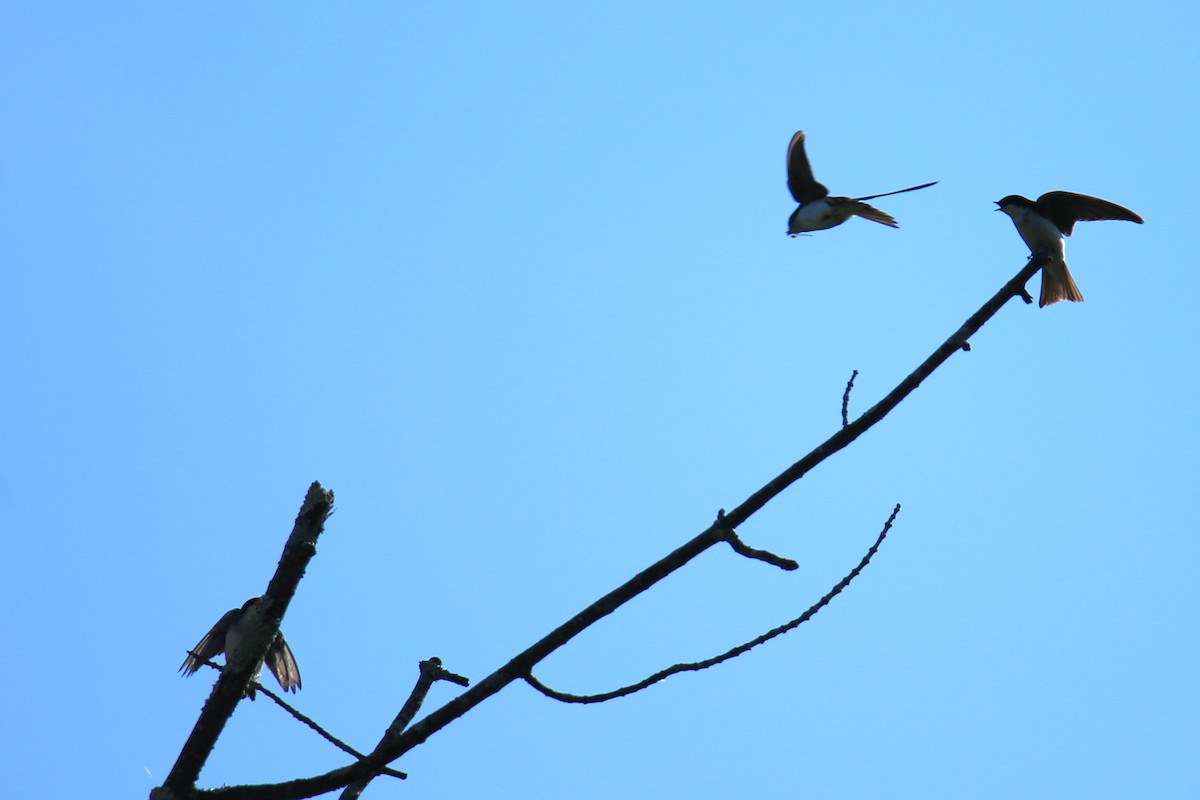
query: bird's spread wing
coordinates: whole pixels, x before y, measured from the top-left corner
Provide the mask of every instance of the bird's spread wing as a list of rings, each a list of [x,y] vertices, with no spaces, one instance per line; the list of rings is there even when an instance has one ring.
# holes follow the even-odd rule
[[[856,198],[853,200],[861,201],[873,199],[926,188],[936,184],[938,181],[931,182],[885,193]]]
[[[240,609],[231,609],[223,615],[204,637],[199,641],[182,663],[180,670],[186,677],[196,672],[205,660],[210,660],[224,651],[226,635],[230,626],[241,611]]]
[[[1091,196],[1064,191],[1052,191],[1039,196],[1037,203],[1045,209],[1062,232],[1069,236],[1076,221],[1117,220],[1129,221],[1141,224],[1145,221],[1135,212],[1111,202]]]
[[[269,649],[265,660],[268,668],[275,677],[284,691],[294,692],[301,688],[301,680],[299,670],[289,646],[280,632]]]
[[[827,188],[815,180],[805,150],[805,135],[803,131],[797,131],[792,138],[787,151],[787,169],[789,190],[796,201],[801,204],[828,196]]]

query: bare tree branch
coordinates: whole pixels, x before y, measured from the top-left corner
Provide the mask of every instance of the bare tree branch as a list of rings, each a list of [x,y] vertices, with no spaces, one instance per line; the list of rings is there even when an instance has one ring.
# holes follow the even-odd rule
[[[176,762],[160,790],[165,796],[180,797],[191,796],[195,790],[195,783],[223,728],[244,694],[255,667],[263,660],[308,563],[315,553],[315,544],[332,509],[333,495],[314,482],[309,489],[285,546],[276,570],[261,604],[272,629],[269,635],[255,639],[261,642],[261,653],[248,653],[243,668],[223,670]]]
[[[893,525],[901,507],[897,504],[874,543],[857,566],[816,603],[800,616],[720,655],[698,662],[677,664],[657,672],[634,684],[607,692],[590,695],[575,695],[557,691],[545,685],[531,674],[525,676],[526,682],[546,696],[566,703],[597,703],[634,693],[650,686],[672,675],[687,671],[699,671],[741,655],[756,646],[796,628],[810,619],[844,589],[870,562]]]
[[[276,784],[264,784],[200,791],[192,790],[178,797],[233,798],[237,800],[296,800],[339,789],[364,778],[419,745],[447,725],[511,683],[528,675],[533,666],[591,625],[725,538],[723,530],[736,528],[818,464],[844,448],[881,420],[974,335],[1011,298],[1024,295],[1024,284],[1047,262],[1045,256],[1034,256],[1026,265],[911,373],[880,401],[753,494],[724,518],[592,604],[522,652],[474,686],[410,726],[368,759],[315,776]]]
[[[419,663],[419,678],[408,699],[387,730],[376,748],[376,752],[398,736],[411,721],[423,703],[433,683],[439,680],[446,680],[464,687],[469,686],[469,681],[466,677],[450,672],[443,668],[440,658],[435,657]],[[375,776],[370,775],[347,786],[341,794],[341,800],[357,800]]]
[[[1010,298],[1023,294],[1025,284],[1046,262],[1046,256],[1037,256],[1028,260],[1027,264],[924,361],[881,400],[862,415],[833,435],[758,491],[727,515],[728,522],[736,528],[768,502],[822,461],[847,446],[884,417],[967,342]]]

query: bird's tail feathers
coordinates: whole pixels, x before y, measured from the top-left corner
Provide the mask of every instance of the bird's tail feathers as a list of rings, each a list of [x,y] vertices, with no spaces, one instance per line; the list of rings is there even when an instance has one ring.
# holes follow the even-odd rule
[[[848,206],[854,214],[869,220],[894,228],[899,228],[898,224],[892,216],[868,204],[856,201],[852,201]]]
[[[1074,280],[1064,260],[1058,259],[1052,259],[1042,268],[1042,281],[1039,302],[1039,308],[1061,301],[1083,302],[1084,298]]]

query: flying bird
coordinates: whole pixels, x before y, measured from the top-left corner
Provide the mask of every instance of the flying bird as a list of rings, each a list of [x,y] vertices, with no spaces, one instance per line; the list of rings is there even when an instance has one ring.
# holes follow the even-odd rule
[[[1043,307],[1062,300],[1082,302],[1084,298],[1074,281],[1065,261],[1063,237],[1071,235],[1075,223],[1079,221],[1122,220],[1141,224],[1145,221],[1136,213],[1115,203],[1091,196],[1064,191],[1052,191],[1044,194],[1034,201],[1019,195],[1010,195],[996,202],[998,209],[1009,216],[1031,252],[1031,258],[1040,254],[1050,258],[1043,267],[1039,307]]]
[[[830,196],[826,187],[815,180],[805,150],[805,135],[803,131],[797,131],[792,138],[787,153],[788,187],[793,197],[799,205],[791,215],[787,233],[793,237],[800,233],[830,228],[839,225],[854,215],[894,228],[899,226],[893,217],[863,201],[925,188],[934,185],[936,181],[890,192],[855,198]]]
[[[261,602],[261,597],[250,598],[241,608],[232,609],[225,613],[191,651],[179,669],[187,677],[196,672],[205,660],[210,660],[224,651],[227,666],[247,632],[246,624],[250,610]],[[294,692],[301,688],[301,677],[293,655],[283,635],[278,632],[265,657],[265,663],[284,691]],[[254,683],[259,681],[262,663],[255,668],[247,694],[252,701],[255,696]]]

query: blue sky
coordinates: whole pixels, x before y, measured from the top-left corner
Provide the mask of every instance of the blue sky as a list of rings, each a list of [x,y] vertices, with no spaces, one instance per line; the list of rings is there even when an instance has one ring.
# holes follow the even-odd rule
[[[222,612],[263,591],[310,481],[334,490],[338,507],[283,625],[305,678],[297,705],[351,743],[369,749],[404,700],[424,657],[478,680],[586,604],[692,536],[836,430],[845,380],[858,368],[852,411],[871,406],[1023,265],[1026,250],[994,199],[1067,188],[1134,208],[1147,223],[1080,223],[1066,251],[1086,303],[1007,307],[889,418],[740,528],[747,542],[799,560],[789,574],[714,549],[544,662],[537,675],[565,692],[605,691],[675,662],[702,659],[798,615],[857,562],[897,501],[905,506],[890,539],[860,581],[806,626],[733,662],[597,707],[565,707],[515,684],[403,759],[408,782],[373,786],[373,797],[1193,797],[1200,793],[1197,620],[1196,228],[1182,196],[1195,185],[1196,11],[1192,3],[617,4],[257,4],[248,8],[10,3],[0,10],[2,341],[0,500],[9,646],[0,664],[0,706],[12,739],[6,784],[14,797],[142,797],[166,777],[212,682],[175,673],[186,651]],[[345,763],[342,755],[263,701],[240,706],[201,777],[205,786],[307,776]],[[936,188],[877,201],[902,224],[896,231],[858,219],[808,238],[788,239],[784,148],[803,127],[816,174],[836,194],[865,195],[938,179]],[[440,684],[428,709],[458,691]]]

